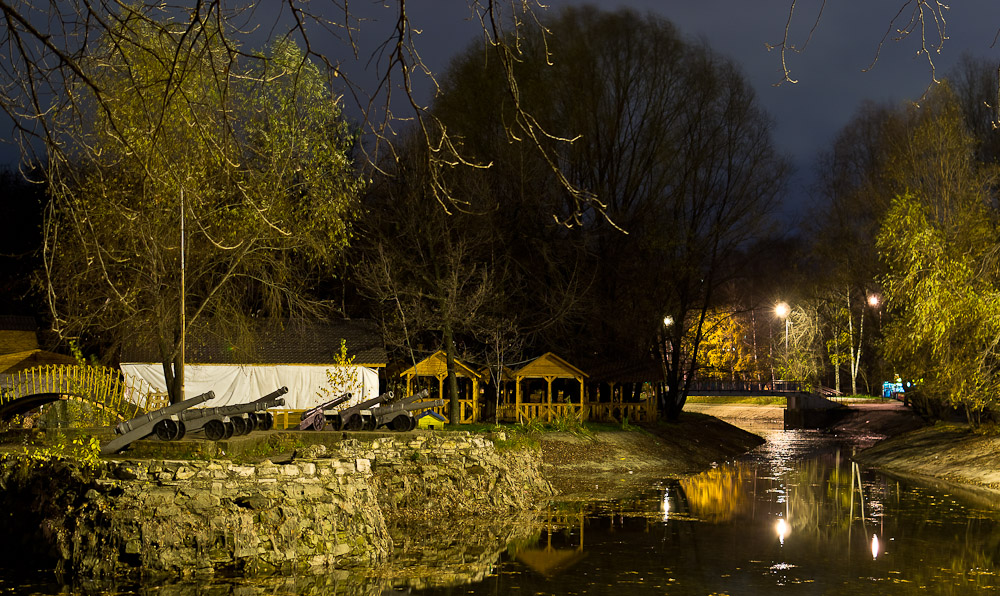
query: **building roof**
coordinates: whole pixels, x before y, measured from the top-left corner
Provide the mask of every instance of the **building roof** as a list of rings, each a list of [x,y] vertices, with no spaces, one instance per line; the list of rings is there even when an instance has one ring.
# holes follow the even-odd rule
[[[447,375],[447,358],[446,353],[442,350],[438,350],[414,366],[412,366],[402,372],[399,376],[403,377],[414,376],[426,376],[437,377]],[[459,376],[477,379],[481,379],[481,374],[456,358],[455,363],[456,368],[455,372]]]
[[[515,378],[543,378],[547,376],[558,378],[584,378],[590,376],[577,368],[552,352],[547,352],[515,372]]]
[[[71,356],[67,355],[50,352],[38,349],[33,349],[21,352],[6,354],[0,354],[0,373],[5,374],[11,374],[23,370],[43,365],[60,364],[77,364],[76,359]]]
[[[33,317],[2,315],[0,319],[0,354],[14,354],[39,349],[37,334],[37,326]]]
[[[186,362],[190,364],[331,364],[340,353],[341,341],[345,342],[348,356],[354,356],[354,364],[372,367],[385,367],[387,358],[381,335],[376,324],[372,321],[356,319],[350,320],[315,322],[283,322],[272,320],[261,320],[251,332],[249,339],[239,343],[249,347],[243,348],[227,338],[203,328],[189,329],[186,341]],[[159,362],[160,358],[153,341],[152,337],[146,344],[123,349],[122,362]]]

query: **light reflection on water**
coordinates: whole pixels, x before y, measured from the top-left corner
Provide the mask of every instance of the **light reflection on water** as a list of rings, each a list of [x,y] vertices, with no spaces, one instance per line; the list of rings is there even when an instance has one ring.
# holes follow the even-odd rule
[[[817,432],[757,428],[769,441],[737,462],[721,465],[690,477],[666,480],[631,499],[612,502],[554,503],[536,523],[510,519],[504,530],[456,521],[454,529],[437,528],[438,542],[414,539],[419,548],[399,553],[401,564],[388,571],[338,572],[325,575],[114,587],[116,593],[155,593],[159,596],[285,594],[621,594],[720,595],[791,594],[883,595],[908,594],[990,594],[1000,592],[1000,512],[992,501],[971,502],[946,489],[918,486],[857,467],[849,458],[854,449],[869,446],[877,437],[837,437]],[[0,574],[0,594],[45,594],[68,593],[60,584],[8,583]],[[110,593],[107,586],[77,586],[72,592]]]
[[[857,467],[849,458],[854,449],[869,446],[877,437],[836,437],[817,432],[766,429],[768,443],[739,461],[719,466],[692,477],[669,481],[632,500],[610,503],[556,504],[537,543],[507,553],[492,574],[482,582],[456,590],[423,591],[419,594],[467,593],[472,594],[731,594],[916,594],[990,594],[1000,592],[1000,512],[995,508],[960,499],[947,491],[914,485]]]

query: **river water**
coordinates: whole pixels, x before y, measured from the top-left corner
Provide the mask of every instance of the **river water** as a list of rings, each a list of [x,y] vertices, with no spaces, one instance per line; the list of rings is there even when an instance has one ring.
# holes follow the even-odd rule
[[[249,580],[236,579],[134,586],[64,585],[45,575],[0,575],[0,594],[132,593],[168,596],[194,594],[456,594],[729,595],[784,594],[793,595],[1000,594],[1000,506],[995,499],[953,487],[933,487],[886,476],[851,463],[850,453],[871,444],[877,436],[832,436],[814,431],[785,431],[772,427],[752,428],[769,441],[741,459],[680,480],[663,480],[631,499],[612,502],[554,503],[538,521],[511,520],[504,531],[473,525],[442,535],[439,548],[401,549],[398,563],[388,570]]]
[[[756,428],[769,442],[739,460],[681,480],[665,481],[632,501],[556,507],[536,543],[508,552],[485,581],[456,590],[426,590],[419,594],[550,594],[791,595],[1000,594],[1000,511],[994,497],[969,493],[956,487],[931,487],[894,478],[859,467],[850,461],[852,451],[869,445],[878,437],[862,436],[833,437],[819,432]]]

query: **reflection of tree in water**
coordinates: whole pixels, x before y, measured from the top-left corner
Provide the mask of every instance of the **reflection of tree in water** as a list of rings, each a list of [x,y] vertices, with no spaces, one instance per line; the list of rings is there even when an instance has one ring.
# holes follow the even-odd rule
[[[738,463],[720,466],[690,477],[680,480],[679,485],[682,491],[679,502],[686,502],[687,513],[709,523],[721,523],[745,516],[751,515],[753,507],[753,490],[756,467],[748,463]]]
[[[807,460],[797,464],[781,479],[786,486],[787,515],[798,545],[817,552],[840,552],[859,561],[872,560],[871,545],[873,535],[878,537],[880,564],[873,567],[883,571],[885,580],[897,584],[892,593],[925,593],[929,585],[938,594],[965,594],[972,590],[1000,589],[1000,516],[993,501],[993,511],[977,511],[961,504],[948,494],[929,489],[909,487],[883,477],[864,473],[847,459],[838,455],[832,458]]]

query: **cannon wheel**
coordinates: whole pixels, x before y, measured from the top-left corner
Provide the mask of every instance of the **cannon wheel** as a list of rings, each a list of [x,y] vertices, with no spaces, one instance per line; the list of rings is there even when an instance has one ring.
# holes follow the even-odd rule
[[[418,425],[418,421],[416,417],[411,416],[409,417],[408,418],[409,424],[409,428],[406,430],[410,431],[414,430],[417,426]]]
[[[251,412],[246,415],[246,419],[247,423],[248,433],[252,432],[258,428],[258,417],[256,413]]]
[[[311,428],[316,431],[322,431],[326,426],[326,419],[325,415],[320,415],[315,417],[311,424]]]
[[[216,441],[224,439],[226,434],[226,426],[221,419],[211,419],[205,423],[204,428],[205,435],[209,440]]]
[[[352,415],[344,422],[343,427],[344,430],[353,431],[358,431],[363,429],[364,425],[364,421],[361,414],[357,413]]]
[[[171,441],[180,438],[181,434],[180,428],[177,421],[166,418],[159,421],[154,425],[154,432],[158,439],[162,441]]]
[[[179,420],[177,423],[177,433],[173,440],[179,440],[185,436],[186,432],[186,426],[184,422]]]
[[[233,437],[235,433],[235,426],[231,420],[224,422],[225,433],[224,438],[229,439]]]
[[[233,436],[241,436],[249,433],[248,426],[246,420],[241,416],[239,416],[230,418],[230,422],[233,426]]]
[[[411,430],[411,417],[404,414],[400,414],[393,418],[390,423],[391,428],[395,431],[402,432]]]
[[[268,412],[264,412],[263,414],[258,414],[258,429],[264,431],[268,431],[272,429],[274,424],[274,418],[272,413]]]
[[[370,416],[363,419],[362,430],[371,431],[375,430],[377,426],[377,422],[374,416]]]

